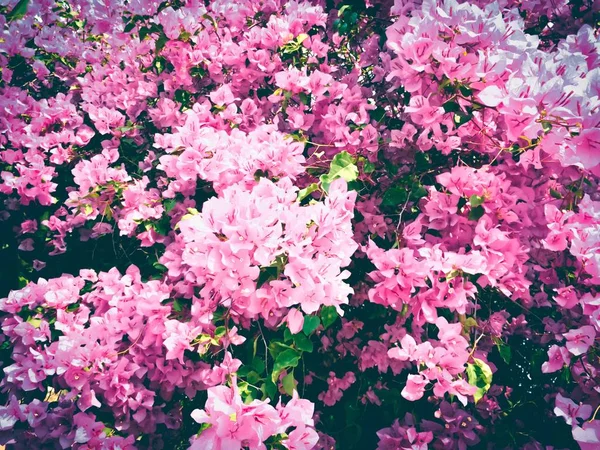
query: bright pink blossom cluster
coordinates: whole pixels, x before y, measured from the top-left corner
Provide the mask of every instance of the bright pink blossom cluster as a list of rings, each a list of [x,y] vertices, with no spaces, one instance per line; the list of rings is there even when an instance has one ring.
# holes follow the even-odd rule
[[[594,1],[324,0],[128,0],[6,0],[0,6],[0,259],[7,264],[0,274],[0,444],[20,448],[148,448],[329,450],[333,449],[518,448],[597,448],[600,444],[600,7]]]

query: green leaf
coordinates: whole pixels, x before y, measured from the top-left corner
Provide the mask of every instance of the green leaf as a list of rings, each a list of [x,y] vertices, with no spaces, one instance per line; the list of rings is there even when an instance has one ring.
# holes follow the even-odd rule
[[[291,372],[286,375],[282,380],[282,383],[285,393],[291,396],[292,395],[295,388],[295,383],[294,374],[292,370]]]
[[[225,335],[227,330],[225,326],[220,326],[216,328],[214,332],[214,336],[217,338],[219,338]]]
[[[247,377],[251,371],[251,367],[244,365],[243,365],[237,370],[236,374],[239,376],[237,377]]]
[[[29,0],[20,0],[11,11],[7,14],[6,18],[8,22],[9,22],[23,18],[26,15],[29,3]]]
[[[170,230],[170,218],[167,216],[163,216],[159,221],[153,222],[149,224],[151,228],[152,228],[159,234],[164,236],[168,235],[168,234]]]
[[[551,188],[550,191],[551,196],[556,199],[561,199],[563,198],[562,194],[558,191],[554,189]]]
[[[330,170],[328,174],[321,175],[320,180],[324,190],[328,193],[329,186],[335,179],[342,178],[349,182],[356,180],[359,174],[358,168],[355,164],[355,159],[347,151],[343,151],[334,156],[330,166]]]
[[[479,326],[477,320],[472,317],[467,317],[469,318],[466,318],[463,324],[462,323],[464,332],[469,333],[471,329],[471,328]]]
[[[317,183],[312,183],[305,188],[300,190],[298,194],[297,201],[301,201],[307,197],[309,195],[314,192],[319,190],[319,187]]]
[[[371,120],[373,120],[377,122],[381,122],[384,117],[386,112],[384,108],[380,107],[378,107],[375,109],[370,111],[369,113]]]
[[[27,322],[31,324],[33,327],[38,328],[41,326],[42,320],[43,319],[31,317],[27,319]]]
[[[367,160],[365,160],[365,162],[363,164],[363,169],[364,173],[369,174],[375,171],[375,164]]]
[[[160,272],[163,273],[168,271],[168,268],[162,264],[161,264],[157,262],[153,264],[153,267]]]
[[[163,204],[166,212],[168,212],[172,211],[175,206],[176,206],[177,202],[175,199],[167,199],[169,200],[165,200]]]
[[[338,11],[338,17],[341,17],[347,9],[351,8],[351,6],[347,4],[345,5],[343,5]]]
[[[464,124],[468,122],[473,118],[472,114],[465,114],[461,112],[454,114],[454,121],[457,126],[457,128]]]
[[[325,329],[329,328],[337,319],[339,316],[335,307],[333,306],[325,306],[321,308],[320,316],[322,324]]]
[[[208,14],[204,14],[203,17],[205,19],[209,20],[211,23],[215,31],[218,31],[218,26],[217,22],[213,17]]]
[[[474,395],[475,404],[481,399],[491,386],[493,374],[488,364],[480,359],[474,358],[474,364],[468,363],[466,371],[469,383],[478,389]]]
[[[480,219],[485,213],[485,209],[480,205],[479,206],[473,207],[470,211],[468,217],[469,220],[474,220],[476,221]]]
[[[472,195],[469,200],[470,204],[472,207],[476,207],[482,205],[485,201],[485,197],[478,195]]]
[[[395,186],[386,190],[383,196],[381,205],[384,206],[394,207],[406,202],[408,196],[408,192],[405,187]]]
[[[178,102],[184,107],[186,107],[190,106],[193,100],[192,95],[189,91],[181,89],[179,89],[175,91],[174,99]]]
[[[457,112],[461,111],[461,109],[460,105],[456,102],[452,101],[448,101],[442,105],[446,113],[453,112]]]
[[[290,367],[296,367],[300,358],[300,355],[298,351],[294,349],[286,349],[278,355],[274,362],[273,371],[271,375],[272,382],[276,382],[281,371]]]
[[[267,379],[263,385],[262,387],[264,392],[266,396],[274,399],[277,393],[277,387],[274,382],[268,379]]]
[[[300,101],[305,105],[310,105],[311,98],[310,95],[303,92],[300,92],[299,95]]]
[[[298,333],[298,334],[293,335],[293,338],[296,348],[304,352],[312,353],[314,347],[312,342],[306,335],[302,333]]]
[[[414,201],[416,201],[428,195],[428,192],[426,188],[421,185],[420,185],[415,188],[412,189],[410,193],[410,199]]]
[[[565,365],[561,371],[560,376],[561,379],[567,384],[571,382],[572,380],[571,372],[571,368],[569,366]]]
[[[183,306],[180,300],[178,299],[174,299],[172,307],[173,311],[177,312],[181,312],[183,310]]]
[[[510,346],[500,339],[495,339],[495,343],[499,353],[504,362],[508,365],[510,364],[512,356],[512,354]]]
[[[304,317],[304,319],[303,330],[304,334],[309,335],[317,329],[320,324],[320,318],[317,316],[308,315]]]
[[[277,267],[261,267],[260,269],[259,276],[257,280],[257,288],[262,287],[266,283],[270,282],[270,281],[278,279],[279,273]]]
[[[158,54],[162,50],[169,39],[168,38],[164,33],[161,33],[157,40],[155,42],[155,53]]]
[[[460,85],[459,88],[460,91],[462,95],[466,97],[470,97],[473,93],[472,89],[464,85]]]
[[[252,366],[256,371],[258,374],[262,374],[264,372],[265,368],[265,363],[263,358],[259,357],[260,358],[254,358],[252,362]]]
[[[137,22],[133,21],[126,25],[125,29],[124,27],[124,32],[128,33],[131,32],[136,25],[136,23]]]
[[[140,28],[138,34],[140,41],[144,40],[147,36],[153,33],[162,33],[162,28],[157,24],[152,24],[152,25]]]

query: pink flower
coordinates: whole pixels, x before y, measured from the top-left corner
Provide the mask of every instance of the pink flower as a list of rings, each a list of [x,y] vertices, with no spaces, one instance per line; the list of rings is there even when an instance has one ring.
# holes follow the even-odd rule
[[[432,125],[434,122],[439,121],[444,112],[443,108],[438,106],[431,106],[428,97],[418,96],[411,97],[409,106],[405,108],[405,112],[411,113],[411,117],[414,123],[421,124],[425,126]]]
[[[318,435],[314,429],[301,425],[288,434],[288,438],[283,440],[282,442],[285,447],[290,450],[312,450],[317,443],[319,439]]]
[[[548,351],[549,360],[543,363],[542,368],[542,373],[550,373],[555,372],[562,369],[566,364],[567,366],[570,362],[569,352],[566,348],[553,345]]]
[[[234,102],[235,98],[231,90],[230,85],[223,85],[215,91],[210,93],[209,96],[211,100],[215,105],[220,106],[228,105]]]
[[[596,333],[594,327],[590,325],[586,325],[577,329],[574,329],[562,335],[567,339],[566,347],[573,355],[577,356],[585,353],[593,343],[596,336]]]
[[[405,398],[410,401],[415,401],[421,399],[425,391],[425,388],[428,383],[427,378],[420,374],[416,375],[408,375],[406,385],[401,392],[401,395]]]
[[[289,329],[292,334],[296,334],[301,331],[304,323],[304,316],[299,310],[295,309],[290,309],[287,316],[287,320]]]
[[[577,426],[573,428],[573,437],[577,442],[582,450],[597,450],[600,445],[600,420],[595,420],[591,422],[584,422],[581,427]]]
[[[401,361],[412,360],[416,351],[417,351],[417,346],[416,342],[412,336],[407,334],[400,340],[401,347],[395,347],[387,351],[387,353],[390,358],[401,360]]]
[[[99,133],[104,134],[109,134],[112,129],[123,126],[125,122],[125,117],[117,110],[105,107],[98,107],[91,105],[88,108],[88,113],[95,126]]]
[[[586,169],[590,169],[600,164],[600,129],[596,127],[589,129],[585,129],[580,132],[580,134],[572,138],[572,145],[576,150],[574,159]]]
[[[0,431],[12,430],[17,422],[26,420],[26,415],[18,401],[16,397],[12,395],[7,406],[0,406]]]
[[[504,94],[498,86],[494,85],[489,85],[479,92],[478,96],[480,100],[484,105],[492,107],[496,107],[506,98],[506,94]]]
[[[581,419],[585,420],[589,418],[593,410],[592,406],[583,404],[578,405],[568,398],[563,397],[560,393],[556,395],[554,413],[559,417],[564,417],[567,424],[570,425],[577,425],[577,419]]]

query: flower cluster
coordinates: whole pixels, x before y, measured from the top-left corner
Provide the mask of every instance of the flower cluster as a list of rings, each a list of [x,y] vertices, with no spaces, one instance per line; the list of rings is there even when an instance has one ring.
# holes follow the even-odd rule
[[[7,264],[0,274],[0,445],[27,448],[343,449],[592,448],[600,446],[600,7],[596,1],[442,0],[329,1],[315,0],[149,0],[5,0],[0,7],[0,258]]]

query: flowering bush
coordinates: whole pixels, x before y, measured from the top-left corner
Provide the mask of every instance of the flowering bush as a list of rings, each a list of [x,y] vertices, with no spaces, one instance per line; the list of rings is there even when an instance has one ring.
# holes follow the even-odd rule
[[[0,3],[0,205],[0,355],[0,444],[13,448],[268,450],[527,448],[600,448],[600,5],[590,0],[527,1],[389,0],[363,2],[350,0],[6,0]]]

